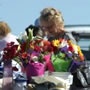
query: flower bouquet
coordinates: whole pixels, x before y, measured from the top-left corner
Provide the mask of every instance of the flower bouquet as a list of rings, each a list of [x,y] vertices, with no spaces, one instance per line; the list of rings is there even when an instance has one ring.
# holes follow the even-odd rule
[[[51,62],[49,61],[45,61],[45,59],[47,55],[48,51],[44,49],[46,48],[44,48],[45,44],[47,47],[49,43],[48,41],[44,41],[41,37],[34,37],[33,34],[33,30],[29,29],[28,31],[28,35],[26,32],[20,36],[20,38],[18,40],[20,44],[19,48],[20,46],[20,48],[18,52],[19,52],[17,58],[14,59],[19,60],[20,60],[21,63],[22,61],[22,65],[23,65],[27,75],[27,78],[30,79],[32,75],[33,76],[40,76],[44,75],[46,65],[45,62],[50,62],[51,65]],[[51,67],[50,69],[52,70],[53,68]]]
[[[7,88],[9,90],[9,89],[12,90],[13,86],[12,88],[13,84],[13,70],[14,66],[12,69],[12,59],[18,55],[17,48],[18,50],[18,45],[14,45],[14,42],[10,42],[12,43],[8,43],[7,46],[4,50],[2,54],[3,54],[3,57],[2,58],[4,63],[3,76],[3,88],[2,86],[3,90],[5,90]],[[16,68],[15,67],[15,69],[16,69]]]
[[[72,43],[71,40],[59,39],[57,40],[53,40],[52,43],[53,47],[57,48],[54,50],[54,54],[52,54],[51,58],[54,68],[54,70],[58,72],[58,71],[61,72],[65,72],[70,71],[68,72],[73,72],[78,68],[80,68],[78,67],[84,64],[83,62],[84,58],[84,57],[81,51],[79,46]]]

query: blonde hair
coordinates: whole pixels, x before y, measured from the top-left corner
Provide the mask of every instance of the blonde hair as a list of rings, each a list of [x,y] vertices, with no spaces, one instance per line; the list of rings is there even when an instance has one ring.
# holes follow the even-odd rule
[[[0,22],[0,35],[5,36],[9,33],[11,32],[11,30],[7,23],[3,22]]]
[[[62,14],[59,10],[52,8],[46,8],[41,11],[40,22],[45,21],[52,24],[57,25],[55,26],[59,27],[63,28],[64,26],[64,20]]]

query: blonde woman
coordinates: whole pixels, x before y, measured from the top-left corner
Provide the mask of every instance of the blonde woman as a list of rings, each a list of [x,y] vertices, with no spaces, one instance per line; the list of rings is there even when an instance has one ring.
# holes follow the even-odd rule
[[[6,47],[7,43],[14,42],[16,44],[18,44],[18,40],[17,42],[16,38],[17,40],[16,35],[15,37],[12,33],[11,35],[11,30],[7,23],[3,22],[0,22],[0,51],[1,51]]]
[[[7,23],[3,22],[0,22],[0,51],[1,55],[0,62],[4,63],[2,61],[2,56],[3,52],[2,54],[4,48],[6,47],[7,43],[14,42],[15,45],[18,45],[19,44],[17,40],[17,37],[12,34],[11,31],[11,30]],[[21,71],[21,67],[16,61],[12,60],[12,67],[15,67],[19,70],[17,71],[13,71],[13,77],[16,78],[16,77]],[[3,66],[1,65],[0,66],[2,66],[3,69]]]
[[[54,8],[46,8],[42,10],[41,13],[39,20],[40,26],[43,31],[45,37],[46,36],[47,36],[49,40],[57,39],[58,38],[62,38],[71,39],[73,43],[77,43],[76,42],[74,38],[71,34],[72,33],[68,33],[64,28],[64,20],[61,12],[58,10]]]

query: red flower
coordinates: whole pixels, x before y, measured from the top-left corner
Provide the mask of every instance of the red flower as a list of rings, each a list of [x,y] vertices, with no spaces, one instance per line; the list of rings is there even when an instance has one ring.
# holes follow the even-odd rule
[[[27,52],[23,53],[21,57],[23,58],[21,59],[23,59],[27,58],[28,54],[26,53]]]
[[[41,43],[39,42],[42,42],[42,39],[41,40],[37,40],[36,39],[35,44]]]
[[[72,46],[69,46],[68,49],[68,51],[74,52],[74,50]]]
[[[6,48],[4,49],[4,53],[3,58],[6,60],[10,60],[14,58],[15,55],[16,57],[17,53],[18,45],[14,45],[14,42],[10,42],[12,43],[8,43]]]
[[[34,49],[36,51],[41,51],[41,47],[37,46],[35,46]]]
[[[12,43],[7,43],[7,46],[11,46],[14,45],[14,42],[10,42]]]
[[[26,43],[25,41],[22,45],[21,43],[21,51],[19,52],[23,53],[25,51],[26,47]]]
[[[49,41],[45,40],[43,40],[44,46],[47,46],[51,44]]]
[[[54,52],[54,48],[51,46],[49,46],[48,49],[49,52]]]

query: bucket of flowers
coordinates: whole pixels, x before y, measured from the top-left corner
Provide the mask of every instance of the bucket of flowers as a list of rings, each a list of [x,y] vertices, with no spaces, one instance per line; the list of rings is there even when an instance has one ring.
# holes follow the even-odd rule
[[[28,32],[28,35],[27,33],[27,32],[26,32],[20,36],[20,38],[18,40],[20,44],[19,46],[18,55],[16,58],[13,58],[17,61],[20,61],[21,65],[25,66],[24,67],[24,69],[27,75],[27,78],[30,79],[32,75],[33,76],[43,76],[46,69],[46,67],[48,67],[50,71],[54,71],[52,64],[50,60],[51,56],[50,58],[50,53],[52,52],[50,48],[49,49],[50,42],[48,40],[44,40],[43,38],[36,36],[34,38],[33,34],[33,30],[29,29]]]
[[[22,67],[23,65],[26,72],[28,80],[29,78],[30,80],[32,76],[43,76],[45,71],[48,70],[51,72],[69,72],[67,71],[72,72],[76,70],[76,69],[81,67],[84,63],[83,64],[84,58],[84,57],[81,51],[79,46],[72,43],[71,40],[67,40],[62,38],[55,40],[51,41],[51,42],[47,40],[45,40],[42,38],[38,36],[33,36],[33,30],[29,29],[27,34],[27,32],[26,32],[20,36],[20,38],[18,40],[20,44],[19,44],[17,49],[17,53],[15,57],[11,57],[13,58],[19,63],[20,63]]]

